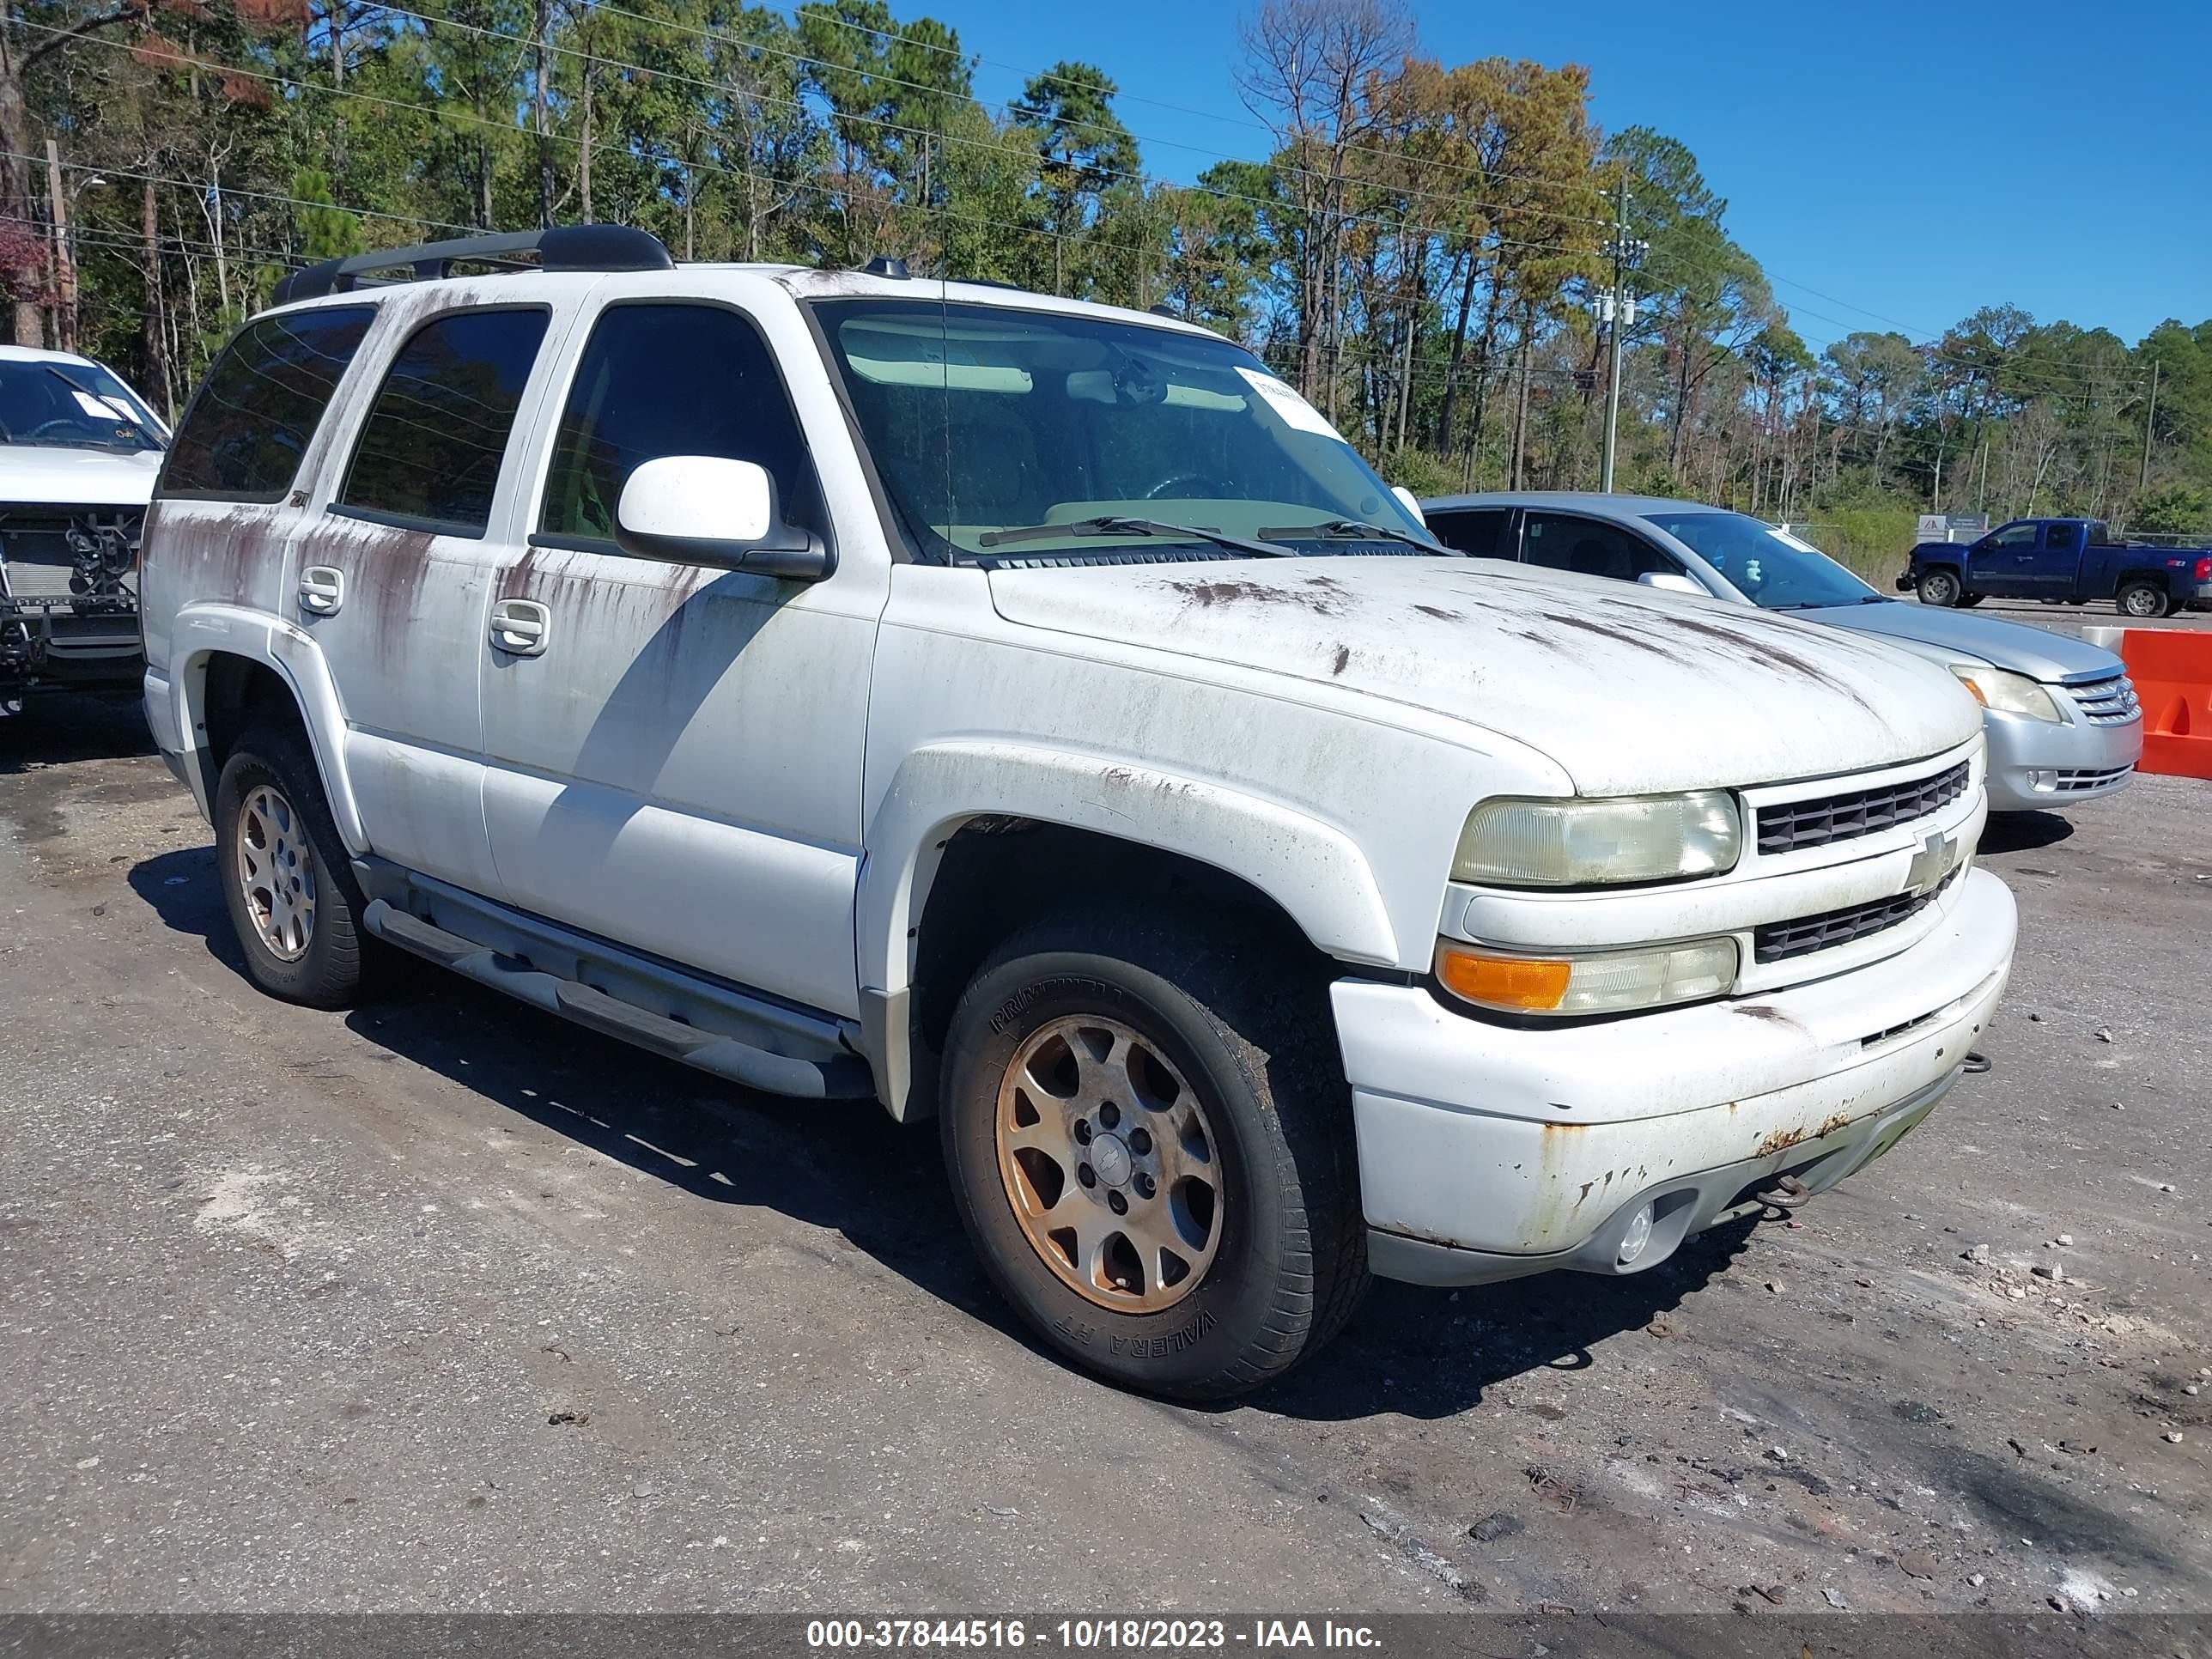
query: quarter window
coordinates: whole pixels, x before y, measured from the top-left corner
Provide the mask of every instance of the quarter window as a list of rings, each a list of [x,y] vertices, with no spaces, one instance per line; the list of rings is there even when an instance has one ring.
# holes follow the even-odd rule
[[[646,460],[670,455],[702,455],[753,461],[775,479],[781,515],[788,523],[821,529],[816,486],[803,438],[768,348],[750,320],[723,307],[691,304],[634,303],[614,306],[601,314],[581,356],[557,429],[539,522],[540,532],[553,538],[611,544],[617,504],[629,474]]]
[[[277,501],[291,488],[305,453],[340,380],[374,317],[374,307],[356,306],[319,308],[260,319],[243,328],[210,368],[176,435],[159,482],[160,495],[247,501]]]
[[[408,338],[394,358],[366,422],[337,504],[346,510],[475,536],[486,528],[503,456],[526,383],[548,325],[548,313],[537,308],[462,311],[429,322]]]

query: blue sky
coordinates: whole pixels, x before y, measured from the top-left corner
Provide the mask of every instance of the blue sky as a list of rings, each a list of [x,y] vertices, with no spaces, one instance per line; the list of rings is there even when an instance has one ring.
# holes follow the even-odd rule
[[[2108,327],[2131,343],[2167,315],[2194,324],[2212,316],[2212,0],[1700,0],[1682,7],[1615,0],[1545,0],[1538,4],[1414,0],[1423,52],[1450,64],[1494,54],[1589,68],[1595,118],[1608,130],[1647,124],[1689,144],[1729,207],[1729,228],[1776,279],[1776,292],[1814,349],[1854,329],[1895,327],[1923,340],[1984,303],[2014,302],[2043,319]],[[1017,93],[1023,77],[1063,57],[1093,61],[1121,84],[1123,120],[1144,138],[1147,172],[1186,180],[1219,154],[1263,155],[1267,140],[1236,97],[1237,0],[1115,0],[1073,5],[1015,0],[893,0],[897,16],[938,15],[981,57],[976,90],[993,101]]]

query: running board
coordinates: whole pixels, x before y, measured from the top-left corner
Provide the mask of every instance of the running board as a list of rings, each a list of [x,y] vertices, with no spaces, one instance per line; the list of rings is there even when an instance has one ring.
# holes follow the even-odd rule
[[[816,1023],[787,1013],[776,1027],[750,1019],[734,995],[701,985],[688,997],[672,974],[660,973],[662,999],[690,1005],[700,1020],[762,1029],[747,1031],[752,1042],[684,1018],[654,1012],[580,981],[544,970],[532,960],[453,933],[377,896],[367,904],[362,924],[376,938],[547,1012],[745,1086],[785,1096],[813,1098],[871,1098],[875,1093],[871,1071],[861,1058],[824,1043],[794,1042],[794,1026]],[[777,1041],[815,1052],[787,1054],[760,1045],[760,1041]]]

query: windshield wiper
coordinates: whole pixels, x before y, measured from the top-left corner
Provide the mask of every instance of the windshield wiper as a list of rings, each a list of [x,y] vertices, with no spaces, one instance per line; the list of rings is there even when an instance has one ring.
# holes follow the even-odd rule
[[[1295,549],[1283,547],[1268,541],[1245,538],[1201,527],[1184,526],[1134,517],[1107,515],[1063,523],[1036,525],[985,532],[977,538],[980,545],[987,549],[1029,542],[1076,538],[1137,537],[1170,537],[1201,541],[1226,549],[1266,556],[1299,556]]]
[[[1449,554],[1453,551],[1434,540],[1364,521],[1341,519],[1302,526],[1263,527],[1259,534],[1270,538],[1316,540],[1336,539],[1390,539],[1433,553]]]

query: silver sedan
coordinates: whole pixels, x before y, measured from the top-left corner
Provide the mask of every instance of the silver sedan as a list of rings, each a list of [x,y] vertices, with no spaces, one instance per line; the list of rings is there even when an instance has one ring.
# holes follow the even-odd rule
[[[1947,666],[1985,708],[1990,806],[1996,810],[2059,809],[2123,788],[2142,754],[2142,723],[2136,693],[2119,658],[2104,648],[2039,628],[1903,602],[1881,593],[1804,541],[1747,515],[1699,503],[1653,497],[1565,492],[1499,492],[1430,499],[1421,503],[1430,530],[1446,544],[1468,553],[1711,596],[1865,633]]]

